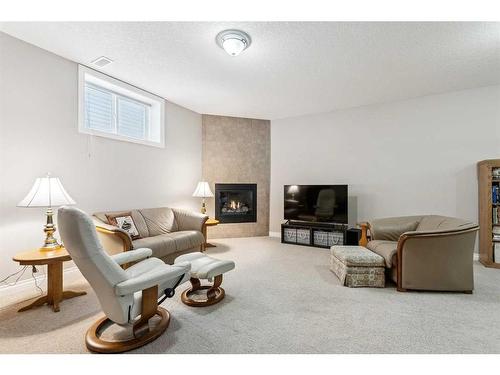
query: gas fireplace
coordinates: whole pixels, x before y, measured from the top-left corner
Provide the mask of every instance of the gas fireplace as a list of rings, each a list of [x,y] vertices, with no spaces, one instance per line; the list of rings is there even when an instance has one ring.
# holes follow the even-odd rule
[[[257,217],[256,213],[257,201],[257,184],[229,184],[215,183],[215,218],[222,223],[231,223],[256,222]]]

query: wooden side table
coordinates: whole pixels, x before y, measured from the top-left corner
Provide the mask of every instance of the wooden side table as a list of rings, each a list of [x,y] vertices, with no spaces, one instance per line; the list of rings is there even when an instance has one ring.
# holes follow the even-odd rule
[[[361,237],[359,241],[359,246],[366,247],[367,243],[369,242],[368,239],[368,234],[367,234],[369,227],[368,223],[364,222],[360,223],[357,224],[361,227]]]
[[[209,218],[205,223],[203,226],[202,231],[203,234],[205,239],[204,247],[204,251],[207,248],[212,247],[216,247],[216,245],[211,244],[207,242],[207,227],[211,226],[215,226],[219,224],[219,220]]]
[[[63,262],[72,260],[65,248],[61,248],[51,251],[45,251],[37,250],[20,253],[14,256],[13,260],[20,263],[20,265],[35,266],[48,265],[47,282],[47,295],[40,297],[32,303],[18,310],[20,312],[46,304],[51,305],[54,312],[60,311],[59,304],[62,300],[72,298],[86,294],[86,292],[63,291]]]

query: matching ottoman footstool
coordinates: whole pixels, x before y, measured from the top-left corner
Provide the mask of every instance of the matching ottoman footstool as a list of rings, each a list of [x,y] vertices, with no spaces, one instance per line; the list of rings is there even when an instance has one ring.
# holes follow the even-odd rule
[[[179,256],[175,259],[174,264],[183,262],[187,262],[191,263],[190,280],[192,287],[184,291],[181,296],[181,299],[184,304],[197,307],[208,306],[220,302],[224,297],[225,293],[224,289],[220,287],[223,278],[223,274],[235,268],[235,264],[233,261],[221,260],[210,257],[197,252]],[[196,291],[207,289],[206,298],[198,299],[191,298]],[[205,280],[213,280],[213,285],[208,285],[202,286],[200,279]]]
[[[331,246],[330,267],[331,271],[336,274],[343,285],[350,287],[385,287],[385,267],[384,258],[377,254],[361,246]]]

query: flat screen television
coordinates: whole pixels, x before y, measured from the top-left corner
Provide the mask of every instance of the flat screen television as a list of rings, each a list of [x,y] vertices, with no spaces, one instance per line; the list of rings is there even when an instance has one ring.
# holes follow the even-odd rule
[[[348,185],[284,185],[284,216],[285,220],[298,221],[334,223],[348,224]]]

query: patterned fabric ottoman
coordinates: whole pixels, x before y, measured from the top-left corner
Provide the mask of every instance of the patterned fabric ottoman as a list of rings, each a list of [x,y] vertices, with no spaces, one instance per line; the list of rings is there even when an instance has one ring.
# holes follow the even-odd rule
[[[384,258],[377,254],[361,246],[331,246],[330,270],[337,275],[343,285],[350,287],[385,287],[385,267]]]

